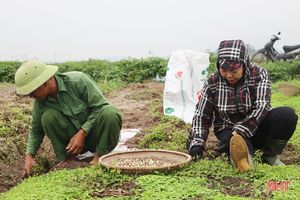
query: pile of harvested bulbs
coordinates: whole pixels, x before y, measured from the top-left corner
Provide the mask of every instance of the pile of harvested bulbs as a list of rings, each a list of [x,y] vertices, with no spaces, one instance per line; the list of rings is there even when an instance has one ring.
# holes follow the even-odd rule
[[[175,161],[169,160],[165,160],[154,158],[120,158],[122,159],[113,160],[111,164],[115,165],[116,167],[123,168],[131,168],[150,167],[159,167],[163,166],[167,167],[172,165],[176,163]]]

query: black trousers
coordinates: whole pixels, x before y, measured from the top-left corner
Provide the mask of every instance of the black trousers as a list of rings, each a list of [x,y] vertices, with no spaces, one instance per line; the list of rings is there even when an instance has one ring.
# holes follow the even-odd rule
[[[249,152],[253,156],[255,149],[262,149],[264,146],[267,138],[282,140],[288,141],[292,136],[296,128],[298,117],[294,110],[289,107],[278,107],[271,110],[267,115],[263,121],[262,121],[253,137],[249,138],[244,138],[248,146]],[[226,129],[216,133],[216,136],[220,142],[220,146],[224,145],[225,147],[223,152],[229,152],[229,143],[232,136],[232,129]]]

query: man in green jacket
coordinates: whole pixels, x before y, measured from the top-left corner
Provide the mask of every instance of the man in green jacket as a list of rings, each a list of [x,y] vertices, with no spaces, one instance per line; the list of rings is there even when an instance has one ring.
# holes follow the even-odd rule
[[[81,72],[75,72],[58,73],[58,66],[48,65],[36,60],[31,60],[22,64],[15,74],[16,91],[18,95],[28,96],[34,98],[32,116],[31,129],[29,135],[26,152],[23,176],[29,175],[32,166],[36,164],[34,157],[39,149],[45,135],[50,139],[57,159],[61,161],[59,165],[63,167],[67,165],[76,155],[88,151],[95,152],[91,164],[98,163],[99,157],[112,151],[119,141],[120,132],[122,124],[121,113],[114,107],[108,104],[100,90],[90,76]]]

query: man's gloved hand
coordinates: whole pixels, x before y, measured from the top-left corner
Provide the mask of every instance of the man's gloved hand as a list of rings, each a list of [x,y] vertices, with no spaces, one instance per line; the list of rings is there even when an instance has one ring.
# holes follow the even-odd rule
[[[196,146],[191,147],[189,151],[189,153],[192,157],[194,159],[199,159],[203,158],[203,156],[204,146],[200,145],[196,145]]]

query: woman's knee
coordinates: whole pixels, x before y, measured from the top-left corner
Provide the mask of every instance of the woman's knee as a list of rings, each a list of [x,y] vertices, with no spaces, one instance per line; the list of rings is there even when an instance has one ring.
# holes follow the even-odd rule
[[[294,109],[290,107],[286,106],[282,106],[284,107],[280,107],[273,109],[276,113],[275,112],[273,118],[275,118],[275,121],[281,122],[285,122],[288,126],[295,127],[296,127],[297,121],[298,121],[298,117]]]
[[[284,107],[280,107],[273,109],[270,118],[268,119],[269,123],[269,130],[272,135],[271,138],[276,139],[281,139],[288,140],[293,134],[296,128],[298,117],[294,110],[294,109],[291,108],[286,106]]]

